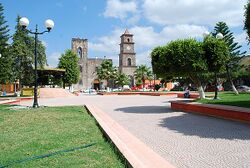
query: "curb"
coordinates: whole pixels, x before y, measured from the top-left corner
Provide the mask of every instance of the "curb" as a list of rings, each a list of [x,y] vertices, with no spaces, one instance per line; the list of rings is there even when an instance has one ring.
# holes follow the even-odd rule
[[[92,105],[85,105],[86,108],[89,112],[96,120],[99,125],[105,133],[103,134],[109,139],[110,139],[119,151],[133,168],[151,168],[155,167],[160,168],[174,168],[174,166],[173,166],[147,146],[116,122],[104,112]]]

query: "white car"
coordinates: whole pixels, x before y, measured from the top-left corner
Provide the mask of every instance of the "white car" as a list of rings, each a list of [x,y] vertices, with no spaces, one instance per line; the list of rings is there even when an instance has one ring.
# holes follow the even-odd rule
[[[240,85],[242,86],[238,86],[237,89],[239,92],[250,92],[250,87],[249,87],[245,85]]]
[[[84,90],[84,94],[85,93],[93,94],[96,93],[96,90],[94,89],[88,89]]]
[[[122,89],[124,91],[130,91],[132,89],[128,86],[130,85],[124,85]]]

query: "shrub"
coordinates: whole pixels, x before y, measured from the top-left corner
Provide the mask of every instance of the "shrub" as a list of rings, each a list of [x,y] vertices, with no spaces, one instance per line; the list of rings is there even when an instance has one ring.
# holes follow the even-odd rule
[[[156,84],[154,87],[155,90],[157,91],[162,87],[158,84]]]

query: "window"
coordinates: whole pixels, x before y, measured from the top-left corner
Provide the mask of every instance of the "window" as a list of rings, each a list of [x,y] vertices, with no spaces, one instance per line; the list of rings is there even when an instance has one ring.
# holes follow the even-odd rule
[[[131,66],[131,58],[128,58],[127,61],[127,66]]]
[[[127,42],[130,42],[130,39],[128,37]]]
[[[78,57],[82,58],[82,48],[80,47],[78,47],[77,52]]]

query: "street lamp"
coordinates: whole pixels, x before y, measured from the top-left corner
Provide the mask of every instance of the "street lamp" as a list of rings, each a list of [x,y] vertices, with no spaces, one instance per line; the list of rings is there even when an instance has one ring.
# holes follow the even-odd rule
[[[45,25],[47,29],[47,30],[42,32],[38,32],[38,28],[37,24],[36,27],[35,32],[34,32],[30,30],[28,30],[28,32],[35,35],[35,48],[34,52],[35,56],[35,78],[34,95],[34,99],[33,106],[34,108],[39,107],[37,97],[37,84],[38,86],[37,81],[37,45],[38,35],[41,35],[47,32],[51,32],[50,31],[54,26],[54,22],[51,20],[49,19],[45,21]],[[24,30],[29,25],[29,21],[26,17],[22,17],[19,21],[19,23],[22,27]]]
[[[214,36],[218,39],[223,39],[224,38],[223,34],[219,32],[220,33],[218,33]],[[206,30],[203,34],[204,39],[205,38],[211,35],[211,33],[207,31]]]
[[[223,39],[224,37],[222,33],[218,33],[217,35],[216,33],[216,38],[219,39]]]
[[[156,74],[154,74],[154,92],[155,90],[155,86]]]
[[[214,99],[219,99],[218,96],[218,85],[217,72],[215,72],[215,94]],[[215,36],[215,38],[220,39],[220,40],[224,38],[223,34],[219,32],[219,34],[218,32]],[[203,34],[204,38],[205,38],[211,35],[210,34],[208,31],[207,32],[206,30]]]

